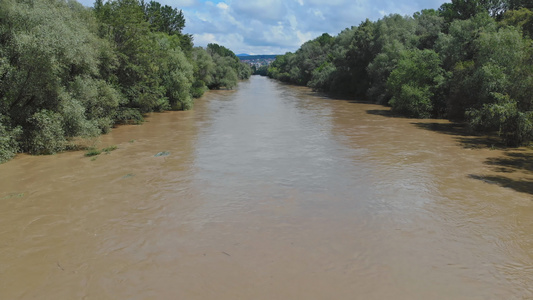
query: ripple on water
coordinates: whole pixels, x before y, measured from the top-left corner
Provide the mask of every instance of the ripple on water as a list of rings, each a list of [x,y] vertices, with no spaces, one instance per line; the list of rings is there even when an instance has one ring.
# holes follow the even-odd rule
[[[380,106],[326,98],[315,94],[306,88],[284,85],[262,77],[254,77],[232,91],[212,91],[196,101],[194,111],[153,114],[144,125],[119,127],[100,139],[103,145],[118,145],[119,150],[93,161],[76,152],[37,157],[22,155],[0,167],[0,299],[70,299],[75,298],[122,299],[406,299],[532,299],[533,265],[533,209],[530,192],[521,183],[528,170],[518,164],[527,154],[464,148],[454,136],[430,129],[446,126],[446,121],[393,118]],[[502,174],[502,169],[514,171]]]

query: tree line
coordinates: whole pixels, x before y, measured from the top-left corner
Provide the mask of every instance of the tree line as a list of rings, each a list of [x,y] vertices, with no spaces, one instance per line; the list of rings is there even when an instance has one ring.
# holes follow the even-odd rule
[[[278,80],[300,85],[306,85],[318,91],[364,98],[375,103],[389,105],[394,112],[408,117],[421,118],[436,117],[465,122],[476,132],[497,132],[508,145],[517,146],[530,142],[533,138],[533,0],[453,0],[436,10],[428,9],[417,12],[412,16],[388,15],[374,22],[367,19],[358,26],[345,29],[336,36],[325,34],[305,43],[294,53],[289,52],[278,57],[263,73]]]
[[[96,0],[93,8],[87,8],[73,0],[0,0],[0,163],[10,159],[19,151],[35,154],[49,154],[65,150],[72,138],[96,136],[108,132],[116,124],[141,122],[145,113],[156,111],[191,109],[194,98],[199,97],[208,89],[233,88],[239,79],[249,78],[252,68],[240,62],[231,50],[216,44],[209,44],[206,48],[194,47],[192,36],[181,32],[186,24],[181,10],[154,1],[132,0]]]

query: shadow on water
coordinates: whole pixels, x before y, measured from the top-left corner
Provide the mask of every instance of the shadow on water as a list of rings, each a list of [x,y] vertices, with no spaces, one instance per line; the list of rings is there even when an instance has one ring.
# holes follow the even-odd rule
[[[494,148],[503,149],[508,148],[502,142],[500,138],[496,136],[474,135],[468,130],[468,126],[466,124],[456,123],[432,123],[414,122],[412,124],[419,128],[445,134],[454,136],[458,143],[464,148],[471,149]]]
[[[517,150],[505,153],[505,157],[488,158],[485,163],[496,168],[495,170],[500,172],[509,173],[515,172],[518,170],[528,174],[533,174],[533,153],[527,152],[524,150]]]
[[[402,116],[395,114],[390,110],[382,109],[374,109],[372,110],[367,110],[366,113],[373,115],[388,117],[393,118],[401,118]]]
[[[507,152],[503,157],[494,157],[486,159],[485,164],[490,166],[492,171],[498,174],[494,175],[476,175],[472,174],[468,177],[483,181],[490,184],[495,184],[524,193],[533,194],[533,167],[533,153],[521,149]]]
[[[492,157],[485,160],[484,164],[490,166],[491,174],[483,175],[469,174],[470,178],[512,189],[516,191],[533,195],[533,152],[523,149],[517,149],[507,148],[497,136],[478,136],[472,135],[468,129],[466,124],[454,123],[429,123],[417,122],[412,124],[422,129],[429,130],[440,133],[454,136],[461,146],[468,149],[477,149],[498,148],[506,151],[504,156]]]
[[[504,144],[498,136],[477,135],[473,135],[466,124],[460,123],[418,122],[413,122],[412,124],[421,129],[454,136],[456,140],[463,148],[470,149],[479,149],[496,148],[507,151],[504,157],[498,157],[488,158],[484,163],[491,166],[491,171],[497,174],[487,175],[478,175],[472,174],[468,175],[470,178],[512,189],[516,191],[533,195],[533,153],[525,150],[510,149]],[[306,92],[306,95],[331,100],[343,100],[352,103],[372,103],[343,97],[337,97],[317,92]],[[369,114],[392,118],[406,118],[397,114],[388,109],[372,109],[365,112]]]
[[[413,122],[412,124],[421,129],[454,136],[457,141],[462,147],[470,149],[493,148],[503,149],[508,148],[502,142],[500,138],[496,136],[473,135],[469,130],[467,124],[457,123],[424,122]],[[392,118],[406,118],[406,117],[393,112],[388,109],[372,109],[365,112],[372,115],[382,116]]]
[[[533,181],[520,179],[515,179],[503,176],[496,175],[490,176],[483,176],[470,174],[469,176],[470,178],[480,180],[490,184],[496,184],[503,187],[510,188],[516,191],[533,195]]]

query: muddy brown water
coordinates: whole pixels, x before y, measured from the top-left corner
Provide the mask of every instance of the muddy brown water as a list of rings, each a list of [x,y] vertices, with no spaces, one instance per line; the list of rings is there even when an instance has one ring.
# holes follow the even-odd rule
[[[345,100],[334,100],[312,93],[309,89],[284,85],[262,77],[253,77],[233,91],[212,91],[197,101],[194,111],[151,114],[142,126],[123,126],[100,138],[100,147],[117,145],[119,149],[92,160],[79,151],[49,156],[22,155],[0,166],[0,299],[533,299],[533,249],[532,154],[525,149],[493,150],[443,120],[416,120],[392,117],[384,107]]]

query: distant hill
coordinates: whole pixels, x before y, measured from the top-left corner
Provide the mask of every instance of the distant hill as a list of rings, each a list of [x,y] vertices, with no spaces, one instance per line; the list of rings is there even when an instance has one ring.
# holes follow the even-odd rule
[[[238,54],[235,56],[239,57],[243,56],[241,57],[249,56],[251,55],[244,53],[240,54]]]

